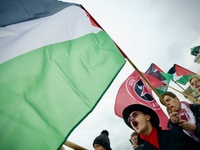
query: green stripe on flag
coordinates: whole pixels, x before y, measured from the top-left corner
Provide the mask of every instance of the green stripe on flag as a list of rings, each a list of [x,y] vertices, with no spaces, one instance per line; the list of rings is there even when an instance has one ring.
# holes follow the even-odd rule
[[[0,149],[13,149],[18,150],[27,149],[31,150],[46,149],[57,149],[79,123],[92,111],[116,76],[125,63],[124,59],[111,39],[105,32],[101,31],[96,34],[88,34],[80,38],[74,40],[62,42],[42,47],[0,64],[0,95],[1,99],[0,112],[0,132],[1,134]]]
[[[187,75],[183,76],[179,76],[181,77],[175,81],[183,85],[186,85],[189,80],[190,80],[191,76],[195,75],[193,74],[191,75],[185,76]]]

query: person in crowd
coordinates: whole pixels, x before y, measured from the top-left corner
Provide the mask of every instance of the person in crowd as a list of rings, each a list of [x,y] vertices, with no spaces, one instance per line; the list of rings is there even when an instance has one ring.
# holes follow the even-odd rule
[[[143,150],[186,150],[191,149],[191,146],[194,146],[193,150],[199,150],[200,148],[200,144],[185,134],[184,134],[182,130],[164,130],[159,126],[160,122],[159,118],[155,111],[151,109],[151,108],[144,105],[138,104],[134,104],[127,106],[123,111],[123,119],[126,125],[137,132],[138,134],[138,145],[143,144]]]
[[[190,94],[194,103],[196,104],[200,104],[200,75],[195,75],[191,76],[191,77],[189,81],[190,85],[190,86],[193,90],[194,91]]]
[[[200,142],[200,105],[195,104],[191,104],[185,101],[180,101],[178,97],[173,93],[168,91],[169,92],[166,92],[161,96],[165,102],[171,110],[172,111],[167,113],[169,113],[170,120],[169,118],[168,127],[171,129],[181,129],[189,136],[199,142]]]
[[[131,135],[130,139],[128,140],[130,141],[132,145],[134,150],[142,150],[143,149],[143,145],[138,145],[138,133],[137,132],[133,132]]]
[[[131,135],[130,139],[129,140],[131,143],[134,149],[137,147],[138,147],[138,136],[137,132],[133,132]]]
[[[110,146],[110,141],[108,135],[109,137],[109,132],[107,130],[103,130],[100,135],[95,138],[93,142],[93,146],[95,150],[112,150]]]
[[[191,87],[196,91],[200,93],[200,75],[195,75],[191,77],[189,81]]]

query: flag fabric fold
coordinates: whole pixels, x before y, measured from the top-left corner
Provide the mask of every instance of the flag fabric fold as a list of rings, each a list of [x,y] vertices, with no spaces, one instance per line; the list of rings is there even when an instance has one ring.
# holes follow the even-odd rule
[[[138,73],[137,71],[134,71],[122,84],[119,89],[116,98],[114,110],[116,115],[122,118],[122,115],[123,109],[129,105],[134,104],[141,104],[147,106],[151,108],[158,114],[160,121],[160,126],[164,129],[168,129],[167,126],[168,118],[160,106],[154,98],[152,94],[152,90],[151,89],[146,83],[143,79]]]
[[[171,78],[172,80],[172,75],[164,72],[155,64],[153,62],[147,70],[146,70],[145,74],[149,74],[149,75],[153,76],[162,82],[163,82],[163,84],[155,88],[158,93],[158,94],[162,95],[163,93],[167,91],[168,87],[167,85],[169,85]],[[150,83],[152,82],[151,80]]]
[[[172,74],[173,76],[173,80],[176,81],[176,82],[181,84],[184,85],[188,82],[191,76],[197,74],[179,65],[175,64],[174,63],[173,67],[170,68],[168,72],[168,74]]]
[[[49,16],[15,24],[0,28],[0,95],[1,99],[0,104],[0,132],[1,134],[0,149],[13,149],[18,150],[27,149],[31,150],[44,149],[58,149],[78,124],[92,111],[117,75],[125,63],[125,60],[112,40],[107,33],[97,26],[92,25],[91,20],[84,10],[78,5],[71,5],[54,14]]]

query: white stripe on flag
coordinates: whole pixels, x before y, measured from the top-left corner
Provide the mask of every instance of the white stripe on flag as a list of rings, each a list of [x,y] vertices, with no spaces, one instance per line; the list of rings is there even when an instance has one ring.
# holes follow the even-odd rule
[[[2,63],[13,58],[30,51],[47,45],[56,43],[70,40],[75,39],[84,35],[91,33],[91,29],[95,33],[99,32],[101,29],[91,25],[89,19],[83,12],[84,10],[79,7],[75,6],[71,6],[51,16],[39,19],[12,25],[2,28],[0,28],[0,63]],[[77,30],[70,30],[74,28],[75,25]],[[47,30],[42,30],[45,28]]]

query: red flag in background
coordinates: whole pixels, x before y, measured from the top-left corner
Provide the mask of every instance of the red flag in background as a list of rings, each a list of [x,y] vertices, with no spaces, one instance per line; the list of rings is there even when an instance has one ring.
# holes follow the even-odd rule
[[[160,106],[157,102],[152,95],[152,91],[151,89],[142,78],[138,73],[137,71],[134,71],[123,83],[119,89],[119,90],[116,97],[115,106],[114,110],[116,115],[122,118],[122,115],[123,109],[129,105],[134,104],[141,104],[147,106],[151,108],[158,114],[160,121],[160,126],[164,129],[168,129],[167,126],[168,118],[166,114],[165,114]]]

